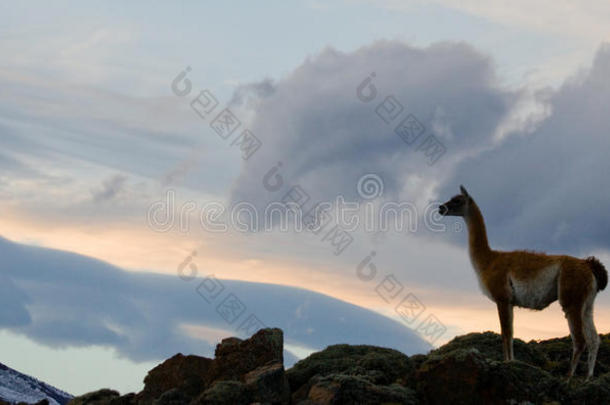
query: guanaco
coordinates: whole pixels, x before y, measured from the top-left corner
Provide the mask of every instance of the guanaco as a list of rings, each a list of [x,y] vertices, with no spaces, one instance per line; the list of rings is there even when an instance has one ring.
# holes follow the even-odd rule
[[[593,305],[597,292],[606,288],[608,275],[602,263],[595,257],[581,259],[565,255],[551,255],[527,251],[495,251],[489,247],[484,219],[478,206],[463,186],[460,186],[460,193],[439,207],[439,213],[443,216],[458,216],[464,218],[468,230],[470,259],[477,276],[483,293],[496,303],[500,321],[504,359],[508,361],[513,360],[513,306],[541,310],[558,300],[566,316],[573,344],[573,350],[568,376],[572,378],[585,347],[588,351],[588,364],[587,378],[593,375],[600,339],[593,322]]]

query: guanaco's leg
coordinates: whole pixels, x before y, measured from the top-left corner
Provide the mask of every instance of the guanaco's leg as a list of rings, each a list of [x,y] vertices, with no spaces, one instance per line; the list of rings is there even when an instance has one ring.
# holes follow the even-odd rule
[[[513,306],[508,302],[498,302],[497,304],[498,312],[500,320],[502,337],[503,345],[503,349],[504,357],[505,361],[509,361],[514,359],[513,350]]]
[[[583,314],[583,308],[572,308],[565,310],[573,343],[573,350],[568,377],[569,378],[573,376],[576,370],[580,358],[586,346],[586,340],[584,331]]]
[[[600,343],[600,339],[595,327],[593,320],[593,306],[592,302],[586,305],[584,313],[584,326],[585,338],[587,347],[588,355],[588,366],[587,379],[593,376],[597,355]]]

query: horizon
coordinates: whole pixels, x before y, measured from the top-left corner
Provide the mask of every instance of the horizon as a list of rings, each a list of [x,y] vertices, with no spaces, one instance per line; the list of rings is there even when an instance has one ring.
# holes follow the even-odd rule
[[[501,331],[495,304],[482,293],[468,254],[466,226],[461,218],[439,217],[437,207],[466,187],[482,211],[493,250],[529,250],[580,257],[595,256],[610,266],[609,162],[610,122],[604,109],[610,100],[610,6],[602,2],[556,6],[551,2],[463,4],[450,0],[429,3],[355,0],[248,3],[81,3],[67,0],[51,6],[43,2],[2,5],[0,84],[0,211],[0,282],[0,362],[75,395],[108,385],[127,392],[140,390],[145,373],[173,351],[187,350],[209,356],[222,337],[245,336],[250,325],[284,326],[291,362],[335,342],[387,345],[410,354],[436,347],[466,332]],[[515,337],[527,341],[569,336],[568,325],[557,301],[544,311],[515,310]],[[599,333],[610,332],[610,295],[600,292],[595,302],[595,322]],[[216,307],[229,303],[236,313]]]

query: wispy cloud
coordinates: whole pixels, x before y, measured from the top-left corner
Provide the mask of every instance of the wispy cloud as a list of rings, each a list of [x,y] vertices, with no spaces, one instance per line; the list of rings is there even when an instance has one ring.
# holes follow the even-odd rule
[[[97,203],[114,199],[116,197],[124,190],[125,184],[128,178],[125,175],[117,174],[104,181],[103,182],[100,188],[91,190],[93,201]]]
[[[607,22],[610,17],[610,5],[605,0],[597,0],[585,2],[574,2],[567,0],[556,1],[550,0],[531,2],[524,0],[506,2],[498,0],[490,1],[470,0],[466,1],[448,0],[435,0],[433,3],[465,12],[476,16],[485,18],[497,23],[510,26],[515,26],[561,36],[568,36],[583,37],[597,41],[610,40],[610,33]],[[375,2],[394,10],[401,10],[407,12],[415,7],[423,5],[421,1],[415,0],[404,1],[400,0],[384,0],[380,2]]]

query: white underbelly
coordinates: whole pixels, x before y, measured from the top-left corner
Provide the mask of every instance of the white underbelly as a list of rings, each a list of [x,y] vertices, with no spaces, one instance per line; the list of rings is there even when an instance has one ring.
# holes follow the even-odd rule
[[[534,309],[543,309],[557,299],[558,293],[558,284],[557,286],[560,264],[555,264],[538,271],[535,277],[529,279],[523,280],[518,279],[509,274],[509,280],[515,305],[522,307]]]

